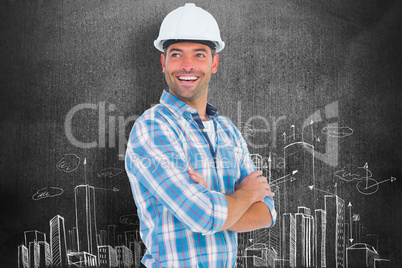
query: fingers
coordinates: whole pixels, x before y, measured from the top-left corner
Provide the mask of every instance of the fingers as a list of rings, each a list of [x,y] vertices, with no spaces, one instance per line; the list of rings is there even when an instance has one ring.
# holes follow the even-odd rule
[[[207,183],[206,182],[201,174],[197,172],[189,165],[188,173],[190,177],[190,179],[197,183],[206,187],[207,187]]]
[[[189,171],[190,173],[190,171],[193,172],[194,172],[194,169],[190,166],[192,165],[188,165]]]
[[[270,189],[268,190],[267,191],[267,196],[272,197],[276,196],[275,195],[274,191],[273,193]]]
[[[275,193],[272,192],[270,187],[267,181],[266,177],[260,176],[258,177],[257,178],[262,185],[263,187],[266,191],[266,196],[273,197],[275,196]]]
[[[199,183],[201,179],[195,175],[190,175],[190,179],[191,179],[196,182]]]
[[[193,181],[199,182],[199,177],[198,177],[196,172],[193,170],[189,169],[188,172],[188,173],[190,177]]]
[[[268,183],[266,181],[265,188],[267,192],[267,196],[272,197],[276,196],[275,195],[275,193],[271,191],[271,189]]]
[[[198,178],[201,177],[202,179],[202,175],[194,170],[191,166],[189,166],[188,173],[190,176]]]
[[[263,172],[258,170],[253,172],[248,176],[257,177],[262,176]]]
[[[197,174],[194,170],[189,164],[188,167],[188,173],[191,179],[196,182],[199,182],[199,180],[197,176],[195,175]]]

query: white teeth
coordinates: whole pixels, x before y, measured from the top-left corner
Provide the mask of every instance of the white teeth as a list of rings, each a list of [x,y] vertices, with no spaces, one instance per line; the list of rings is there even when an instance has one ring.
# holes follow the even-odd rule
[[[179,80],[194,81],[198,79],[198,78],[194,76],[181,76],[177,78],[181,79]]]

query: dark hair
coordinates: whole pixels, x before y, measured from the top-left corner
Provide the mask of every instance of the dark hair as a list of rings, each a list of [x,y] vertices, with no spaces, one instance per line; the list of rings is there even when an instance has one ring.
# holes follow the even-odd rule
[[[211,53],[213,59],[216,54],[216,50],[210,47],[211,49]],[[165,56],[167,54],[167,50],[168,46],[164,47],[166,46],[163,46]],[[190,41],[189,39],[189,42],[194,42],[194,40]],[[174,43],[178,43],[180,42],[176,42]],[[196,43],[198,43],[197,41]]]
[[[171,45],[172,44],[183,42],[186,42],[199,43],[210,47],[211,49],[216,50],[216,43],[212,41],[203,40],[199,40],[181,39],[172,39],[164,41],[162,45],[164,49]]]

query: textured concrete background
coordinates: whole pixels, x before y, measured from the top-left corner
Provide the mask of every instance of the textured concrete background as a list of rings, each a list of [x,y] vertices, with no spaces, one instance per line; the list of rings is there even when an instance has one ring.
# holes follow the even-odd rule
[[[284,145],[282,133],[292,134],[291,124],[295,126],[296,135],[300,136],[303,122],[313,113],[334,102],[339,104],[338,125],[353,128],[354,134],[339,141],[340,153],[338,166],[332,167],[320,163],[316,166],[321,188],[332,192],[333,183],[338,183],[338,193],[346,202],[353,201],[355,214],[359,214],[362,222],[369,232],[379,235],[379,251],[382,257],[391,259],[393,268],[402,266],[401,201],[401,150],[402,79],[401,2],[397,1],[354,0],[308,1],[237,1],[201,1],[195,3],[211,12],[218,21],[226,47],[220,54],[221,60],[218,71],[211,81],[209,100],[218,108],[221,115],[226,115],[241,129],[246,128],[245,123],[252,116],[268,119],[269,129],[261,122],[253,127],[268,130],[254,133],[247,140],[253,144],[266,144],[249,150],[264,156],[271,154],[280,155]],[[106,121],[138,115],[159,101],[162,89],[166,87],[159,60],[159,53],[153,46],[153,40],[157,37],[160,23],[166,14],[187,1],[116,1],[8,0],[1,3],[0,37],[1,103],[1,181],[0,263],[2,267],[16,267],[18,245],[23,242],[23,231],[35,229],[46,232],[49,220],[56,214],[65,215],[67,228],[71,228],[74,199],[73,188],[78,184],[82,184],[85,171],[83,164],[73,173],[62,172],[55,167],[65,154],[75,154],[88,161],[86,172],[89,183],[104,188],[120,188],[119,193],[99,192],[99,214],[104,218],[99,230],[112,223],[121,215],[136,213],[125,173],[108,179],[96,177],[98,171],[110,167],[124,169],[124,163],[118,157],[119,132],[108,131],[110,123],[106,124],[105,146],[83,149],[72,145],[66,137],[64,122],[69,111],[78,104],[105,105]],[[377,182],[396,177],[396,182],[383,183],[374,195],[360,195],[354,185],[338,181],[333,175],[336,170],[350,164],[362,166],[367,162]],[[99,110],[87,109],[74,117],[72,128],[77,141],[101,143],[98,122]],[[65,190],[61,197],[32,201],[32,195],[39,189],[56,186]],[[301,190],[291,193],[303,200],[308,191]],[[128,133],[133,121],[120,131]],[[317,205],[322,207],[320,196],[315,196]],[[280,118],[274,131],[272,122]],[[115,134],[114,144],[108,139]]]

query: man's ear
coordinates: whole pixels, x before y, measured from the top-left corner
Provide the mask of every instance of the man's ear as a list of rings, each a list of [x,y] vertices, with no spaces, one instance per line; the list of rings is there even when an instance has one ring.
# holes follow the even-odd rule
[[[163,70],[162,70],[164,74],[165,72],[165,56],[162,52],[161,57],[161,62]]]
[[[215,54],[213,59],[213,63],[211,72],[215,74],[217,71],[219,60],[219,55],[217,54]]]

